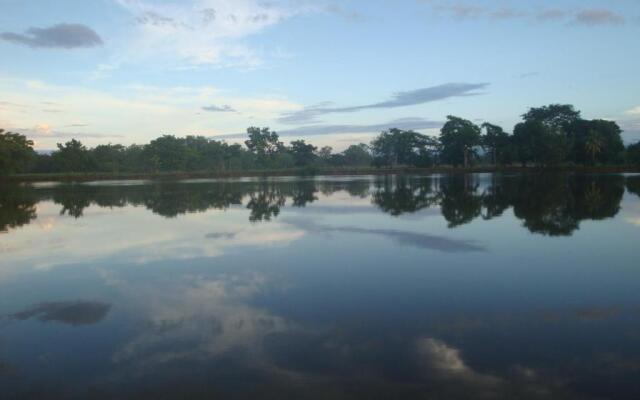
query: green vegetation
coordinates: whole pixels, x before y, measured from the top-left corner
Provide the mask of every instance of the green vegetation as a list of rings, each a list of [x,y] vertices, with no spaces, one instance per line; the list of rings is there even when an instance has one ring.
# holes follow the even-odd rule
[[[33,142],[22,135],[0,130],[0,175],[24,173],[72,173],[121,175],[201,172],[224,173],[247,171],[270,171],[296,168],[311,173],[319,169],[369,167],[414,167],[421,168],[437,166],[469,167],[481,165],[508,166],[517,163],[524,167],[630,165],[640,165],[640,143],[624,147],[619,126],[614,121],[581,119],[580,112],[570,105],[554,104],[537,108],[532,108],[522,116],[523,121],[515,125],[512,136],[501,127],[487,122],[479,126],[469,120],[449,115],[437,138],[411,131],[393,128],[381,133],[368,145],[363,143],[351,146],[341,153],[334,153],[331,147],[319,148],[302,140],[292,141],[288,146],[281,142],[278,134],[267,128],[252,127],[247,129],[248,138],[242,146],[199,136],[178,137],[166,134],[145,145],[126,146],[115,144],[100,145],[90,149],[75,139],[62,144],[51,154],[37,154],[33,149]]]

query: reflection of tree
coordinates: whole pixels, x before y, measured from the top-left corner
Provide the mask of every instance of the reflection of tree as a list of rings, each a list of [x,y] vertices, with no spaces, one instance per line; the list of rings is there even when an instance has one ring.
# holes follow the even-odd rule
[[[407,213],[413,213],[431,206],[437,202],[437,197],[433,190],[432,179],[414,179],[401,176],[395,177],[385,177],[380,179],[375,182],[375,190],[372,195],[372,201],[384,212],[397,216]]]
[[[23,186],[8,187],[0,192],[0,231],[26,224],[36,217],[36,201],[50,199],[62,206],[60,214],[80,218],[87,207],[93,204],[102,207],[142,206],[161,216],[171,218],[182,214],[201,212],[211,209],[226,209],[234,205],[241,205],[245,199],[250,221],[268,221],[279,215],[282,208],[289,199],[294,207],[303,207],[316,200],[318,191],[328,195],[340,191],[359,197],[371,195],[372,201],[382,211],[394,216],[416,212],[437,205],[450,227],[460,226],[480,217],[487,220],[501,216],[510,206],[526,228],[532,232],[547,235],[569,235],[579,228],[580,221],[587,219],[598,220],[615,216],[618,212],[624,191],[625,177],[612,175],[531,174],[516,176],[493,175],[487,183],[476,175],[458,175],[438,177],[410,177],[402,176],[377,178],[372,182],[368,180],[317,180],[250,181],[234,182],[227,181],[186,183],[174,182],[159,182],[142,185],[60,185],[45,189],[33,189]],[[626,184],[629,192],[640,193],[640,177],[626,177]]]
[[[459,176],[452,176],[444,177],[440,180],[441,198],[441,211],[443,216],[449,224],[450,228],[468,223],[480,215],[482,203],[482,197],[477,192],[478,184],[474,177],[466,174]]]
[[[261,188],[256,191],[249,194],[250,198],[247,207],[251,212],[249,218],[250,222],[265,221],[270,221],[272,217],[276,217],[279,215],[280,209],[286,203],[286,197],[278,188],[265,183]]]
[[[482,219],[489,220],[501,216],[510,206],[510,198],[506,192],[504,185],[504,179],[500,176],[493,175],[491,184],[484,192],[481,199],[482,207]]]
[[[514,212],[517,217],[524,220],[524,225],[532,232],[553,236],[572,234],[579,226],[581,220],[589,219],[598,220],[615,216],[618,212],[624,191],[624,182],[621,176],[575,176],[550,174],[527,176],[517,180],[516,185],[509,185],[512,192]]]
[[[587,219],[596,220],[600,220],[614,217],[620,211],[620,203],[624,194],[624,178],[620,176],[576,176],[572,181],[571,189],[575,202],[574,210],[576,218],[582,220]]]
[[[640,176],[630,176],[626,178],[626,186],[628,191],[637,195],[640,196]]]
[[[67,215],[78,218],[83,216],[84,209],[90,206],[95,196],[91,187],[80,185],[65,185],[67,184],[59,186],[54,192],[53,197],[54,202],[61,205],[60,215]]]
[[[11,228],[15,228],[24,225],[28,224],[37,217],[36,210],[37,199],[32,192],[23,188],[22,186],[14,185],[3,185],[0,189],[0,232],[4,232]]]
[[[306,204],[314,202],[318,199],[315,195],[317,191],[315,182],[311,181],[304,180],[304,181],[297,182],[292,186],[291,194],[293,206],[298,207],[302,207],[306,206]]]
[[[578,228],[578,222],[572,217],[570,208],[572,201],[569,190],[568,181],[568,176],[564,175],[548,174],[550,175],[527,175],[508,186],[512,193],[514,212],[515,216],[525,221],[523,225],[533,232],[552,236],[569,235]]]

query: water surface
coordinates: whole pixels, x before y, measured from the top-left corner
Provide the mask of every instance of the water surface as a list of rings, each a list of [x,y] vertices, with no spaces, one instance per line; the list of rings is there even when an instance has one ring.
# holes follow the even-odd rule
[[[640,175],[488,175],[414,177],[335,177],[166,182],[106,182],[83,184],[37,184],[0,187],[0,398],[314,398],[573,399],[638,399],[640,390]]]

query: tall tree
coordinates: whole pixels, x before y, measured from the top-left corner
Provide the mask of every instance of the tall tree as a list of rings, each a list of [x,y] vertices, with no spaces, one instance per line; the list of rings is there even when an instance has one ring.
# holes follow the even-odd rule
[[[351,166],[367,166],[371,164],[372,158],[370,151],[369,146],[363,143],[355,145],[351,145],[343,152],[343,156],[345,164]]]
[[[640,142],[637,142],[637,143],[629,145],[626,150],[626,160],[628,164],[636,165],[640,166]]]
[[[291,150],[294,160],[296,166],[301,167],[311,165],[315,161],[316,157],[315,151],[317,150],[317,147],[307,143],[303,140],[297,140],[291,142],[290,146]]]
[[[490,155],[492,164],[496,165],[499,161],[503,163],[506,158],[506,154],[509,150],[510,142],[510,136],[504,131],[502,127],[488,123],[483,123],[481,127],[483,131],[481,142],[482,146]]]
[[[95,170],[95,162],[89,150],[79,141],[75,139],[73,139],[63,144],[58,143],[57,146],[58,150],[53,153],[52,156],[53,166],[56,171],[63,172],[87,172]]]
[[[277,153],[284,150],[284,146],[282,142],[279,141],[279,137],[277,133],[272,131],[267,127],[262,128],[254,127],[249,127],[246,132],[250,138],[244,142],[249,151],[256,156],[259,166],[264,167],[272,166]]]
[[[447,121],[441,129],[440,140],[442,147],[442,153],[441,155],[442,161],[455,165],[463,164],[467,168],[475,152],[473,148],[481,144],[481,132],[479,127],[468,120],[461,118],[449,115]]]
[[[393,128],[383,132],[371,142],[371,149],[374,158],[374,162],[378,165],[415,165],[422,149],[426,146],[428,139],[426,136],[411,130],[402,130]]]
[[[0,128],[0,175],[12,173],[27,172],[36,155],[33,149],[33,141],[29,140],[23,135],[17,133],[7,132]]]
[[[533,161],[546,165],[559,163],[565,160],[570,150],[570,142],[572,130],[580,119],[580,112],[574,109],[573,105],[565,104],[553,104],[545,106],[532,108],[522,116],[525,125],[519,129],[525,128],[531,135],[530,139],[533,139],[533,148],[528,150],[532,153]]]
[[[620,127],[614,121],[600,120],[579,120],[575,122],[572,128],[570,139],[571,147],[571,161],[578,163],[608,163],[606,164],[620,163],[624,161],[624,146],[621,135],[622,131]]]

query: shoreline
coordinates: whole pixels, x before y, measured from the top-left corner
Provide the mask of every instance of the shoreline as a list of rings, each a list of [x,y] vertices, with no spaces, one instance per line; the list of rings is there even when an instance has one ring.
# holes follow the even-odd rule
[[[538,167],[521,167],[513,166],[505,167],[481,166],[464,168],[444,166],[425,168],[403,167],[378,168],[374,167],[350,168],[304,168],[269,170],[226,171],[222,172],[201,171],[185,172],[139,173],[59,173],[21,174],[0,176],[0,182],[12,182],[16,183],[56,181],[69,182],[80,182],[110,180],[172,180],[195,179],[228,178],[262,177],[331,176],[360,175],[393,175],[402,174],[425,175],[444,173],[454,174],[477,173],[520,173],[543,172],[592,173],[640,173],[640,166],[562,166],[542,168]]]

